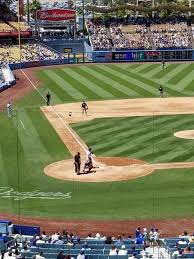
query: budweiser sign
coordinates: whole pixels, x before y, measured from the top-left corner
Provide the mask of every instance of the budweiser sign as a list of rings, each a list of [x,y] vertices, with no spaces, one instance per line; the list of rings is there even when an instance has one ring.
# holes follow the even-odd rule
[[[75,20],[76,18],[76,14],[75,10],[71,10],[55,9],[51,9],[49,10],[41,10],[37,11],[37,18],[41,20],[57,21],[70,20]]]

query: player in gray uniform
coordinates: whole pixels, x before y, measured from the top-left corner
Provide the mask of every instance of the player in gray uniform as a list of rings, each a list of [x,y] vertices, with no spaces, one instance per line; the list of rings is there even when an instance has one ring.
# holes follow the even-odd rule
[[[162,86],[160,86],[158,90],[159,90],[160,97],[163,98],[164,96],[164,90]]]
[[[10,100],[7,105],[7,113],[8,117],[12,117],[13,115],[13,113],[12,104]]]
[[[83,115],[85,113],[87,117],[88,104],[87,106],[87,104],[84,100],[81,105],[82,113]]]

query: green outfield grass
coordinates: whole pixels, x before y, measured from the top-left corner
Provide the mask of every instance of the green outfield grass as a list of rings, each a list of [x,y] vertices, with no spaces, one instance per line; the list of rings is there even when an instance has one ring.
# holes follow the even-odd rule
[[[8,187],[20,192],[31,192],[37,190],[44,192],[60,192],[64,193],[71,192],[71,199],[53,200],[29,199],[18,201],[13,198],[5,198],[5,193],[0,189],[0,211],[20,214],[75,219],[144,219],[194,216],[193,204],[194,194],[193,184],[194,176],[193,169],[177,170],[163,170],[142,178],[130,181],[107,183],[83,183],[63,181],[48,177],[43,172],[43,168],[50,163],[71,157],[68,151],[58,136],[39,109],[45,103],[37,92],[33,92],[15,104],[16,116],[10,120],[5,113],[0,113],[0,176],[1,182],[0,187]],[[49,89],[52,96],[52,104],[71,102],[79,102],[83,100],[97,100],[153,97],[158,96],[158,88],[161,83],[164,87],[166,96],[193,96],[194,86],[193,64],[167,64],[165,70],[161,70],[161,65],[143,64],[117,64],[113,65],[98,65],[57,68],[38,71],[37,74],[42,82],[40,90],[44,96]],[[74,125],[79,134],[91,145],[97,155],[108,156],[128,156],[152,162],[183,161],[193,161],[193,140],[183,140],[172,137],[172,132],[181,130],[194,128],[194,119],[192,115],[176,116],[142,117],[97,120],[82,124]]]
[[[128,157],[140,159],[153,163],[168,162],[173,162],[194,161],[194,151],[193,147],[194,141],[187,139],[175,138],[174,133],[178,131],[194,129],[194,115],[173,115],[169,116],[150,116],[140,117],[118,118],[96,119],[88,122],[71,125],[93,150],[96,155],[108,157],[113,156]]]

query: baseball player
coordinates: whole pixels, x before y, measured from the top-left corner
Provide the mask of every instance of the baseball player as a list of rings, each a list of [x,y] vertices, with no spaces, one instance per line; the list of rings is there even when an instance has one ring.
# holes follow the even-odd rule
[[[165,67],[165,61],[163,59],[162,64],[162,69],[166,68]]]
[[[93,168],[93,164],[92,159],[90,156],[85,162],[83,172],[86,173],[90,173]]]
[[[88,104],[87,106],[87,104],[84,100],[81,105],[82,113],[83,115],[85,113],[87,117]]]
[[[46,101],[48,107],[50,104],[51,96],[49,92],[48,92],[46,96]]]
[[[163,98],[164,96],[164,91],[162,86],[160,86],[158,90],[159,90],[160,97]]]
[[[78,152],[74,157],[75,172],[78,176],[80,174],[81,160],[80,152]]]
[[[7,105],[7,113],[8,117],[12,117],[13,115],[13,113],[12,104],[10,100]]]
[[[92,154],[93,154],[91,147],[90,146],[86,152],[86,159],[92,158]]]

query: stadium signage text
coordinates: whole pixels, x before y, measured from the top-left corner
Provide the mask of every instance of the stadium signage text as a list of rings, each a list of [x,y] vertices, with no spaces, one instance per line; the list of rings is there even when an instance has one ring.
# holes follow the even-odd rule
[[[0,198],[14,198],[14,200],[19,200],[34,199],[38,199],[59,200],[67,199],[71,198],[71,192],[66,193],[56,192],[42,192],[38,190],[37,190],[30,192],[22,192],[16,191],[12,188],[6,187],[0,187]]]
[[[41,10],[37,11],[37,18],[41,20],[57,21],[70,20],[75,20],[76,18],[76,14],[75,10],[71,10],[55,9],[51,9],[49,10]]]

